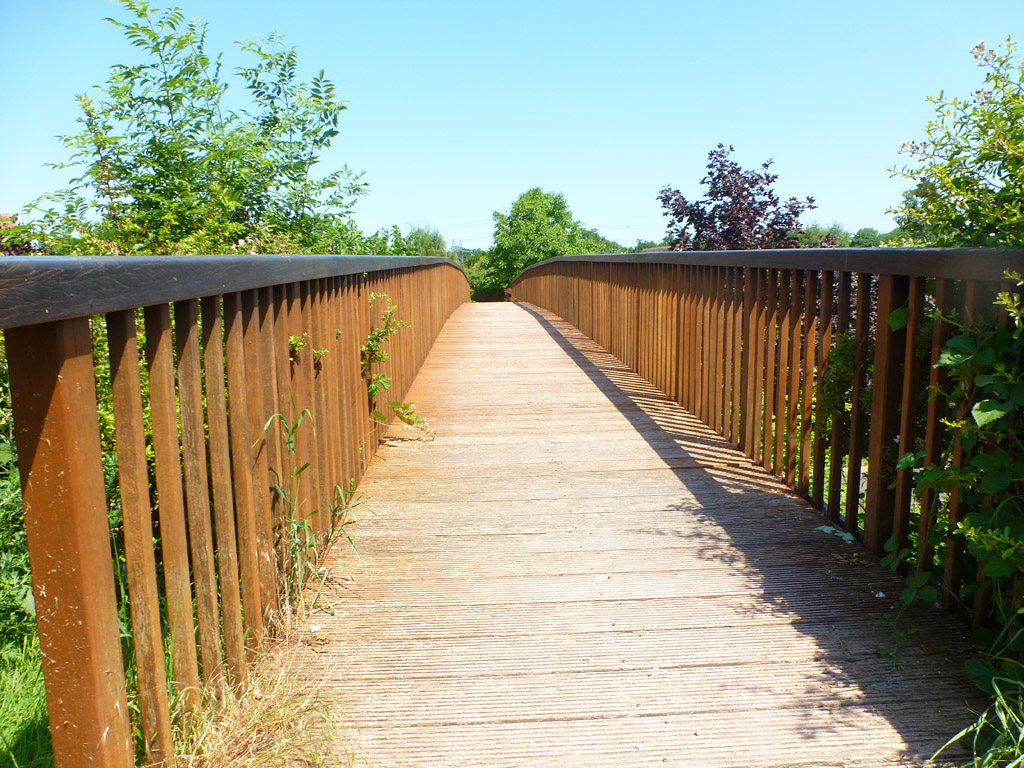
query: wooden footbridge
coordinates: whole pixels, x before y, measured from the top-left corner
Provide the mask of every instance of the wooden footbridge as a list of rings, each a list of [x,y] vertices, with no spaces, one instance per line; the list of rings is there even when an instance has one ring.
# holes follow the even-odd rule
[[[174,764],[171,700],[198,707],[198,686],[245,688],[248,659],[277,629],[288,603],[282,585],[354,503],[354,551],[336,546],[325,561],[326,580],[292,654],[303,678],[320,689],[340,722],[338,760],[365,767],[840,766],[921,765],[983,705],[963,673],[968,630],[949,615],[964,576],[963,542],[950,535],[937,572],[939,603],[916,603],[899,621],[920,631],[898,647],[882,615],[892,613],[905,579],[877,562],[887,540],[915,549],[909,568],[931,569],[935,500],[911,494],[911,472],[895,469],[895,457],[918,445],[931,452],[944,446],[943,418],[955,404],[919,396],[942,372],[914,362],[925,308],[981,313],[1005,267],[1021,267],[1019,253],[835,251],[576,257],[533,266],[512,286],[519,303],[468,304],[465,275],[445,260],[317,257],[67,260],[9,259],[0,264],[0,322],[5,332],[50,719],[58,768]],[[829,352],[848,336],[855,351],[849,408],[826,412]],[[413,327],[397,331],[383,363],[368,362],[364,342],[382,309],[386,293]],[[412,401],[432,432],[388,421],[392,401]],[[936,360],[951,329],[937,320],[923,357]],[[134,675],[126,678],[120,623],[130,625]],[[110,541],[126,556],[125,580],[115,587]],[[367,397],[374,374],[390,376],[391,391]],[[877,322],[899,311],[906,323]]]

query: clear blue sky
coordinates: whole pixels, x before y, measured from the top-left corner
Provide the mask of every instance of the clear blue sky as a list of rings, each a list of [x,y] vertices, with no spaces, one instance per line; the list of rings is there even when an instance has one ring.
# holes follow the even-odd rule
[[[719,141],[736,146],[735,158],[747,168],[773,157],[781,194],[815,195],[820,208],[804,215],[804,223],[838,221],[849,229],[894,226],[885,209],[896,204],[907,182],[889,177],[901,140],[918,138],[934,111],[925,98],[939,93],[968,95],[982,80],[968,50],[982,37],[990,44],[1024,37],[1024,4],[1019,0],[838,0],[607,1],[571,2],[556,0],[407,2],[403,0],[192,0],[181,7],[209,23],[208,51],[225,51],[228,68],[240,60],[233,41],[278,30],[296,48],[306,77],[323,68],[350,104],[335,145],[324,158],[324,169],[345,165],[364,172],[371,194],[357,203],[356,218],[362,228],[430,226],[470,248],[490,245],[493,210],[506,210],[519,194],[533,186],[564,193],[577,219],[624,244],[663,236],[665,221],[655,195],[666,184],[698,197],[708,151]],[[102,17],[121,13],[109,0],[0,0],[3,26],[0,212],[16,212],[36,195],[61,187],[69,173],[42,167],[68,155],[54,135],[76,131],[74,96],[105,80],[109,65],[136,62],[139,56]]]

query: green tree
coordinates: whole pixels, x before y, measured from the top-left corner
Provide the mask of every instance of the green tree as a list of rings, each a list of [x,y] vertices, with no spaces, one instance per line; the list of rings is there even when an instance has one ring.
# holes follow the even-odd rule
[[[405,238],[410,254],[427,257],[449,257],[447,245],[438,230],[424,227],[418,227],[412,229]]]
[[[44,251],[58,254],[205,253],[319,249],[339,251],[360,243],[360,235],[348,219],[352,204],[365,187],[359,176],[344,168],[320,175],[314,172],[320,153],[332,144],[344,105],[322,71],[306,83],[298,80],[296,49],[284,47],[279,36],[239,43],[250,63],[234,71],[252,98],[247,109],[228,110],[223,98],[229,84],[222,75],[220,57],[205,52],[206,24],[195,18],[188,20],[180,9],[156,9],[144,0],[118,0],[128,20],[109,19],[146,58],[140,65],[115,65],[95,97],[78,96],[80,132],[62,138],[72,156],[59,166],[77,171],[70,187],[35,201],[27,210],[37,216],[34,222],[5,231],[6,240],[26,236],[26,226]]]
[[[671,235],[666,235],[660,242],[643,239],[638,239],[636,243],[631,250],[634,252],[639,252],[644,250],[657,248],[665,250],[670,250],[672,245],[673,239]]]
[[[892,172],[915,183],[897,211],[899,225],[926,244],[942,246],[1024,246],[1024,62],[1017,56],[1015,43],[1009,38],[998,50],[987,48],[982,40],[970,52],[985,74],[983,86],[966,98],[928,97],[936,111],[935,118],[926,125],[924,140],[903,142],[901,149],[914,163]]]
[[[849,245],[855,248],[864,248],[877,247],[882,244],[882,236],[875,228],[861,228],[851,237]]]
[[[608,239],[599,234],[596,229],[582,229],[581,234],[583,244],[584,252],[595,254],[622,253],[626,251],[626,248],[617,242]]]
[[[850,247],[852,235],[836,221],[827,227],[815,221],[796,234],[800,247],[806,248],[823,247]]]
[[[559,256],[584,253],[592,241],[585,236],[583,226],[574,219],[563,194],[545,192],[539,188],[533,188],[519,196],[512,205],[508,213],[494,212],[494,244],[485,261],[491,286],[507,287],[525,267],[543,260]]]

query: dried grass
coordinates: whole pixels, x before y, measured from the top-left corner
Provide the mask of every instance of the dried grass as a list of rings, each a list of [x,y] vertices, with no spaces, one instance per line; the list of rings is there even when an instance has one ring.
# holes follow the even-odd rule
[[[313,683],[301,677],[289,661],[295,655],[287,651],[297,639],[274,640],[272,647],[251,667],[249,684],[243,690],[222,692],[218,698],[209,695],[203,698],[210,703],[199,714],[185,715],[177,720],[184,725],[176,740],[179,749],[178,766],[184,768],[352,768],[352,756],[341,757],[335,754],[337,729],[330,709],[320,697],[322,681]]]

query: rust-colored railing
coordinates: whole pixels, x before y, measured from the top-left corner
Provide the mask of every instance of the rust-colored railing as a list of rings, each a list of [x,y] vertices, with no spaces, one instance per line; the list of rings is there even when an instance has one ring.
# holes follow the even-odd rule
[[[880,555],[893,535],[902,548],[909,541],[912,504],[912,471],[896,468],[897,458],[922,443],[933,465],[948,441],[943,419],[953,406],[936,394],[922,404],[921,391],[943,389],[943,369],[935,364],[952,330],[951,315],[963,322],[993,309],[993,299],[1007,268],[1024,273],[1024,253],[1017,251],[942,249],[823,249],[817,250],[673,253],[565,257],[542,262],[525,270],[512,285],[513,298],[551,310],[580,329],[705,422]],[[841,341],[853,379],[846,407],[835,408],[823,391],[833,352]],[[949,536],[944,565],[944,600],[951,603],[962,578],[963,540]],[[927,491],[920,501],[916,564],[927,564],[933,555],[928,545],[935,499]],[[925,307],[939,314],[925,343],[926,366],[918,365]],[[952,531],[960,514],[953,498],[948,523]],[[870,385],[870,403],[863,397]]]
[[[148,764],[171,763],[173,752],[169,690],[194,703],[200,685],[244,684],[247,662],[278,614],[281,576],[289,554],[280,548],[285,503],[272,486],[286,487],[296,467],[303,467],[289,502],[321,537],[332,525],[330,510],[343,503],[382,434],[372,412],[389,410],[369,401],[359,349],[384,305],[371,309],[370,293],[388,294],[411,327],[399,329],[380,368],[393,382],[385,400],[400,400],[446,319],[469,295],[464,272],[445,259],[366,257],[254,257],[86,258],[11,258],[0,261],[0,323],[5,335],[29,551],[53,745],[58,768],[134,766],[133,726],[142,730]],[[120,507],[140,722],[130,718],[107,509]],[[114,414],[113,444],[101,445],[97,390]],[[103,459],[115,453],[117,465],[116,499],[107,499]],[[164,646],[170,648],[170,682],[165,669]]]

